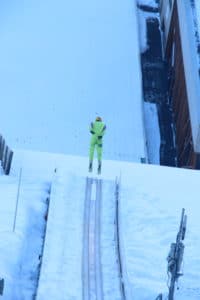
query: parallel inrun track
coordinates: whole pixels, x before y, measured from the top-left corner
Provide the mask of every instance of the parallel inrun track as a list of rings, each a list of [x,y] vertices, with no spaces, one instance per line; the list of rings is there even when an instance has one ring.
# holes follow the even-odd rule
[[[100,210],[102,194],[102,179],[96,179],[90,178],[86,177],[85,202],[84,228],[83,251],[83,275],[83,300],[103,300],[101,265],[100,242]],[[93,192],[96,187],[96,193],[92,194],[92,184],[93,186]]]

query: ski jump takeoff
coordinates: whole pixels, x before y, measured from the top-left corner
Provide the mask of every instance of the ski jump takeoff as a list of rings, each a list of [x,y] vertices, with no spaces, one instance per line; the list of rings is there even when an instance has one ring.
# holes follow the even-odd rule
[[[93,161],[95,146],[97,151],[98,165],[98,174],[101,174],[102,153],[102,146],[103,148],[102,140],[106,129],[106,125],[102,122],[102,118],[101,117],[97,117],[95,121],[96,122],[91,122],[90,129],[90,133],[92,134],[90,143],[89,160],[89,172],[92,172],[93,165]]]

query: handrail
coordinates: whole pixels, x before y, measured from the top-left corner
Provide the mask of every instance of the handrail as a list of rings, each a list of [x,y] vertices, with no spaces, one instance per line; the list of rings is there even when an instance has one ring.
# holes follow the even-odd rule
[[[120,182],[118,178],[116,178],[115,185],[115,193],[116,205],[115,222],[116,240],[116,244],[118,256],[119,270],[120,283],[120,287],[122,298],[123,299],[125,300],[126,298],[125,288],[123,274],[123,270],[121,258],[120,242],[119,231],[119,196]]]

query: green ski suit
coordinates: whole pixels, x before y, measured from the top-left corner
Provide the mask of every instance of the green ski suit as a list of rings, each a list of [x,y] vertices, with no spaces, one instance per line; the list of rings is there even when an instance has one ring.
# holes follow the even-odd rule
[[[95,147],[96,145],[98,161],[101,162],[102,156],[102,138],[104,134],[106,129],[106,125],[101,121],[94,121],[96,122],[92,122],[90,126],[90,133],[92,134],[90,144],[89,159],[91,163],[93,160]]]

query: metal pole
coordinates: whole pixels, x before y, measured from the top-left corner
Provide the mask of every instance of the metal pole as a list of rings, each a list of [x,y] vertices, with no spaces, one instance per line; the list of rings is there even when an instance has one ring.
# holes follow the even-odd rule
[[[171,279],[171,281],[169,291],[168,299],[170,300],[174,300],[174,295],[175,281],[174,274]]]
[[[19,199],[20,191],[21,184],[22,172],[22,168],[20,168],[19,179],[18,184],[17,197],[16,202],[15,213],[14,218],[13,229],[13,233],[15,230],[16,224],[16,220],[18,208]]]
[[[180,272],[183,257],[184,247],[184,246],[182,242],[184,240],[186,228],[187,217],[185,214],[185,210],[183,207],[181,215],[181,220],[179,230],[176,239],[176,243],[171,245],[171,256],[169,253],[169,258],[168,262],[170,266],[171,263],[171,268],[170,272],[171,274],[171,278],[169,290],[168,300],[174,300],[174,294],[175,286],[175,282],[177,282],[180,275],[182,275]]]

